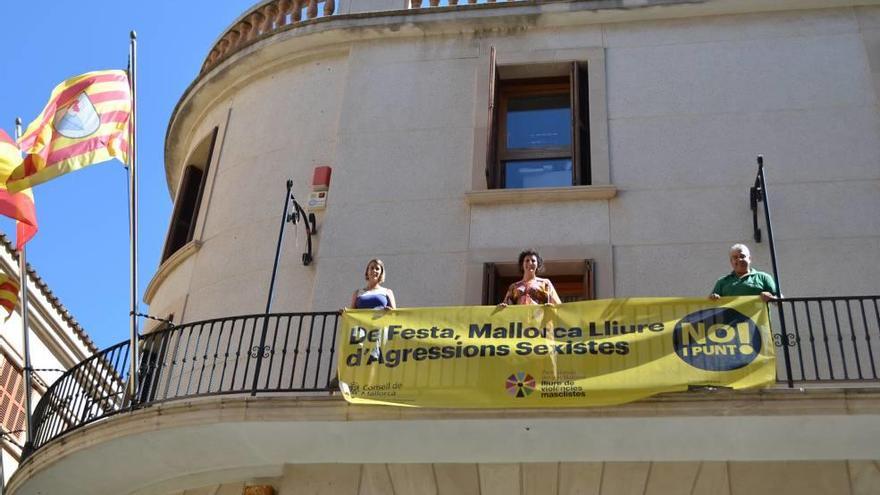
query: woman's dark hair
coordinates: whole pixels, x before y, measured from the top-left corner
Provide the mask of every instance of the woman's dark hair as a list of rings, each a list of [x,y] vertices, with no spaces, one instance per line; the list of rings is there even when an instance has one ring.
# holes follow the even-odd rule
[[[543,259],[537,251],[533,249],[526,249],[519,254],[518,261],[518,268],[521,275],[524,273],[522,265],[525,258],[529,256],[533,255],[537,258],[538,266],[535,273],[541,272],[544,267]]]

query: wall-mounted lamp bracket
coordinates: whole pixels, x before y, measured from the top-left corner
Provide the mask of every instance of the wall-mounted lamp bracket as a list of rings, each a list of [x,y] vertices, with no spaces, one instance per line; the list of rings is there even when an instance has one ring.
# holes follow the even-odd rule
[[[302,254],[302,262],[304,266],[308,266],[313,261],[312,244],[312,236],[317,233],[316,222],[316,216],[312,213],[307,213],[301,205],[296,200],[291,192],[289,199],[292,203],[294,207],[294,212],[288,215],[288,221],[296,225],[302,217],[305,221],[305,229],[307,233],[307,248],[306,252]]]
[[[756,180],[756,185],[750,188],[750,207],[752,211],[753,223],[753,237],[756,243],[761,243],[762,237],[762,232],[758,224],[758,203],[762,200],[760,187]]]
[[[763,202],[765,195],[763,179],[763,156],[758,154],[757,158],[758,168],[758,172],[756,175],[754,184],[750,189],[750,207],[752,211],[753,221],[753,237],[756,243],[761,243],[762,237],[762,232],[758,225],[758,203]]]

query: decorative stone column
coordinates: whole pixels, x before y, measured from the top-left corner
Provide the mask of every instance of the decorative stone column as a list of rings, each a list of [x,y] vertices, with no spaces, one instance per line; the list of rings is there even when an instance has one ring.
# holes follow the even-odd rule
[[[287,24],[287,17],[289,13],[290,15],[294,6],[292,0],[279,0],[277,3],[278,10],[277,15],[275,22],[276,27],[280,27]]]

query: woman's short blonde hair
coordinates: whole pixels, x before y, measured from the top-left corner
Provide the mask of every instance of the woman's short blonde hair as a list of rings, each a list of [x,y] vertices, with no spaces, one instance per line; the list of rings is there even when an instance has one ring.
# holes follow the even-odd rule
[[[365,280],[369,280],[369,271],[370,265],[374,263],[381,268],[381,272],[379,278],[379,282],[380,284],[385,282],[385,269],[384,264],[382,260],[377,258],[369,260],[365,268],[364,274]]]

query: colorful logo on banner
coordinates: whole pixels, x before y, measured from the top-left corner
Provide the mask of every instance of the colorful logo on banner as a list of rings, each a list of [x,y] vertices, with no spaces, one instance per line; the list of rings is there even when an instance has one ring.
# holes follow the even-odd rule
[[[506,381],[505,388],[510,395],[517,398],[521,398],[529,396],[535,391],[536,385],[534,377],[524,372],[518,372],[509,376]]]
[[[352,310],[343,314],[338,366],[341,391],[349,402],[434,407],[570,407],[620,404],[663,392],[685,391],[691,386],[722,386],[736,389],[768,386],[775,383],[776,365],[766,305],[757,297],[736,297],[713,301],[691,298],[639,298],[568,303],[553,307],[542,306],[413,308],[388,311]]]

